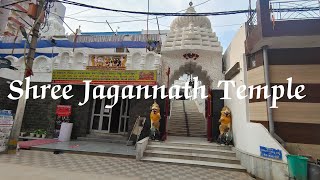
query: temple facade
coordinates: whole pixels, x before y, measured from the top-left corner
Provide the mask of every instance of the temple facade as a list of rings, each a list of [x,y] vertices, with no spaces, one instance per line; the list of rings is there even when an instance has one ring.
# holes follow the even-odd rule
[[[245,167],[247,171],[262,179],[282,179],[288,174],[286,154],[301,154],[319,159],[319,135],[315,132],[319,131],[319,96],[315,90],[319,88],[319,42],[319,19],[284,20],[280,19],[270,20],[269,1],[258,0],[256,13],[241,27],[224,53],[216,33],[212,29],[210,20],[203,16],[182,16],[174,19],[169,30],[159,31],[107,32],[98,33],[78,31],[78,35],[65,35],[62,22],[55,16],[49,18],[49,31],[44,32],[38,41],[31,80],[32,85],[58,84],[63,86],[71,84],[73,97],[68,100],[61,99],[52,100],[49,91],[46,99],[28,99],[22,127],[23,131],[31,131],[37,129],[45,129],[54,136],[57,105],[71,106],[72,110],[70,119],[73,123],[72,138],[77,139],[103,138],[107,135],[114,135],[128,140],[138,116],[147,117],[140,138],[148,137],[150,128],[150,109],[154,101],[159,105],[161,117],[160,122],[160,134],[161,140],[176,136],[183,137],[190,143],[188,137],[194,137],[211,142],[216,142],[220,134],[219,129],[222,108],[227,105],[233,117],[229,129],[233,136],[234,148],[201,144],[200,146],[227,150],[219,153],[230,153],[238,158],[230,164],[237,164],[234,169],[241,170]],[[96,99],[90,97],[88,103],[82,106],[78,106],[79,101],[83,101],[85,89],[83,80],[92,80],[91,92],[99,85],[109,88],[113,85],[119,85],[121,91],[126,85],[141,86],[148,86],[150,95],[154,85],[165,86],[167,91],[172,86],[182,87],[186,82],[189,87],[199,88],[194,85],[193,78],[198,78],[200,86],[204,84],[206,99],[181,97],[173,100],[157,98],[123,99],[120,93],[116,104],[114,98]],[[3,36],[0,42],[0,57],[10,60],[18,70],[0,69],[0,109],[16,110],[17,102],[6,98],[11,92],[9,85],[14,80],[22,80],[24,73],[24,48],[25,40],[14,41],[14,37]],[[294,79],[294,87],[304,83],[306,91],[308,97],[301,101],[281,98],[278,109],[270,110],[270,99],[256,98],[237,99],[237,88],[241,86],[278,85],[285,84],[291,75]],[[230,80],[235,82],[235,87],[229,89],[228,95],[231,99],[224,99],[224,87],[217,84],[221,80]],[[186,13],[197,13],[191,3]],[[215,162],[215,158],[205,155],[201,158]],[[219,157],[220,162],[229,162],[230,158]],[[308,27],[303,30],[296,23]],[[175,154],[180,153],[181,147],[177,148]],[[189,144],[184,144],[182,148],[187,149]],[[149,151],[148,155],[158,157]],[[244,90],[241,95],[249,95]],[[266,167],[274,171],[265,171]],[[104,107],[115,104],[112,108]],[[158,147],[157,143],[150,146]],[[191,89],[187,94],[193,94]],[[137,95],[137,90],[132,93]],[[211,152],[210,148],[206,153]]]

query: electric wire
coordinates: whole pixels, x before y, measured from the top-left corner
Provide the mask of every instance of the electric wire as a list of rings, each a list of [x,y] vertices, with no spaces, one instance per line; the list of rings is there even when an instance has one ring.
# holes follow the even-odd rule
[[[173,13],[153,12],[133,11],[106,8],[104,7],[95,6],[82,3],[79,3],[67,0],[58,0],[58,2],[61,2],[67,4],[94,9],[96,9],[108,11],[119,12],[133,14],[156,15],[155,16],[163,15],[161,16],[218,16],[225,15],[240,14],[247,13],[251,11],[252,13],[252,10],[247,10],[249,9],[243,10],[226,11],[216,12],[194,13]],[[297,8],[288,8],[274,9],[274,12],[285,12],[300,11],[298,12],[305,11],[312,11],[319,10],[320,8],[318,7],[301,7]]]
[[[71,16],[85,12],[90,11],[93,9],[88,9],[74,13],[73,13],[69,15],[66,16]]]
[[[22,13],[26,13],[26,12],[19,10],[6,7],[1,7],[4,9],[5,9],[18,12]]]
[[[102,7],[90,5],[82,3],[79,3],[67,0],[58,0],[58,2],[61,2],[67,4],[83,7],[87,7],[87,8],[103,10],[108,11],[119,12],[133,14],[155,15],[166,16],[203,16],[222,15],[226,15],[233,14],[246,13],[249,11],[247,10],[242,10],[230,11],[216,12],[198,13],[170,13],[152,12],[135,11],[131,11],[123,10],[113,9]]]
[[[27,0],[21,0],[23,1],[19,1],[8,4],[1,6],[0,7],[1,8],[2,8],[13,5],[24,2],[29,1]]]

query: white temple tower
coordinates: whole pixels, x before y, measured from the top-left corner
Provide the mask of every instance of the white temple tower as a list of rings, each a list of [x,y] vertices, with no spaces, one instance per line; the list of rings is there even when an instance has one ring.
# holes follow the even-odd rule
[[[178,80],[181,75],[192,72],[193,77],[198,76],[200,81],[205,85],[210,87],[212,89],[222,89],[217,87],[218,81],[224,79],[224,76],[222,72],[222,48],[215,33],[212,30],[210,21],[207,17],[201,16],[182,16],[176,18],[171,24],[170,30],[165,41],[163,43],[161,51],[162,57],[162,84],[166,84],[168,80],[166,73],[169,66],[171,70],[170,77],[170,84],[174,84],[174,80]],[[197,13],[190,2],[190,6],[185,13]]]

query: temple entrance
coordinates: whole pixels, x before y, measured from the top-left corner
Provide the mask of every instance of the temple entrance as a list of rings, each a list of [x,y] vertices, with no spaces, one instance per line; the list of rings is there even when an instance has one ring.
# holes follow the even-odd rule
[[[181,88],[181,92],[186,93],[187,97],[183,95],[180,99],[171,100],[171,108],[170,117],[168,120],[168,130],[169,136],[182,136],[203,137],[207,137],[207,133],[208,131],[207,127],[211,127],[211,125],[207,123],[210,122],[211,114],[210,107],[206,104],[209,104],[210,100],[201,98],[201,94],[208,95],[212,81],[207,72],[202,69],[202,67],[195,62],[188,62],[181,66],[177,69],[171,74],[170,82],[171,86],[178,86]],[[193,88],[197,88],[198,91],[197,94]],[[186,88],[185,84],[187,84],[189,88],[185,89]],[[196,83],[194,77],[198,79]],[[198,88],[202,87],[202,90]]]
[[[112,107],[114,108],[105,108],[105,105],[110,105],[114,103],[114,99],[108,99],[106,98],[101,100],[99,99],[94,100],[93,105],[92,115],[90,127],[90,132],[97,133],[105,133],[124,134],[128,131],[129,109],[129,100],[127,99],[123,99],[119,96],[119,101]]]

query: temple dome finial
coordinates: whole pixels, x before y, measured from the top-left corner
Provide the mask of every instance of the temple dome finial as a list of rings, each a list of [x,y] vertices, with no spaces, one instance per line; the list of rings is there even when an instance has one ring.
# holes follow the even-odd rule
[[[209,29],[211,30],[211,23],[209,19],[207,17],[203,16],[180,16],[176,18],[175,18],[171,24],[170,29],[172,30],[176,30],[181,29],[186,27],[190,27],[191,24],[193,27],[197,27]],[[186,13],[191,14],[196,13],[195,9],[193,6],[192,0],[189,4],[191,6],[187,8]]]

